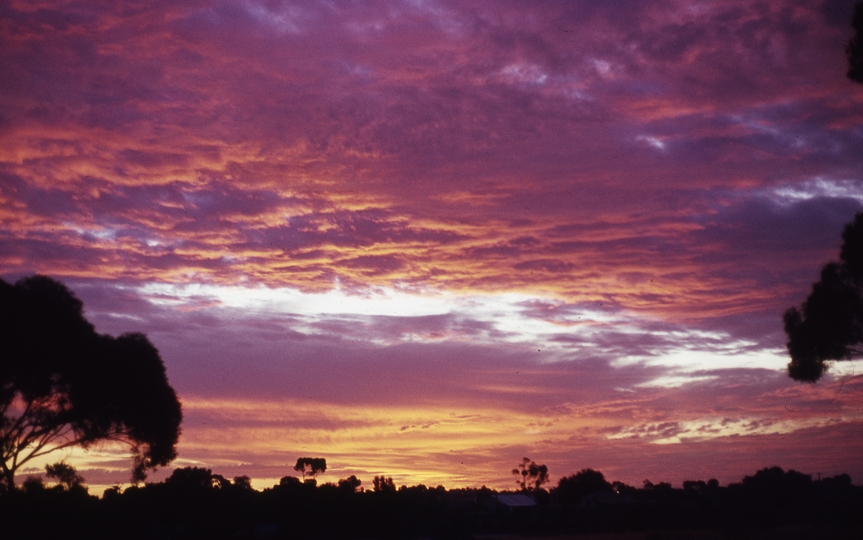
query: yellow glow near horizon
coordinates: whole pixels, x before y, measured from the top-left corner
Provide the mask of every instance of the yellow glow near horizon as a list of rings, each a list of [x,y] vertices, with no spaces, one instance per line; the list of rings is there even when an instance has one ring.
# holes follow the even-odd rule
[[[178,459],[168,468],[150,476],[155,482],[165,478],[173,467],[207,467],[229,479],[243,475],[250,476],[256,489],[271,487],[283,476],[294,476],[293,464],[299,456],[326,457],[329,469],[318,481],[331,483],[354,474],[368,486],[375,475],[391,476],[399,485],[443,485],[449,489],[485,485],[499,490],[513,487],[508,472],[523,453],[551,464],[557,476],[574,472],[560,469],[561,463],[571,463],[571,453],[584,454],[601,447],[619,458],[635,446],[670,447],[709,441],[736,441],[745,436],[758,445],[758,437],[783,436],[803,430],[862,422],[857,394],[846,396],[843,404],[837,403],[833,414],[812,414],[806,407],[835,397],[843,382],[837,381],[826,387],[793,387],[780,391],[774,398],[795,405],[778,411],[771,402],[746,412],[729,413],[721,403],[717,410],[682,412],[672,421],[653,408],[667,390],[647,389],[648,395],[619,392],[606,400],[585,405],[571,405],[521,412],[506,407],[463,403],[428,404],[412,407],[339,404],[297,399],[259,400],[252,398],[210,398],[187,396],[182,400],[187,419],[180,443]],[[94,495],[115,484],[126,484],[131,466],[128,446],[107,442],[85,450],[76,447],[45,456],[20,472],[24,475],[43,473],[45,464],[64,460],[79,469]]]

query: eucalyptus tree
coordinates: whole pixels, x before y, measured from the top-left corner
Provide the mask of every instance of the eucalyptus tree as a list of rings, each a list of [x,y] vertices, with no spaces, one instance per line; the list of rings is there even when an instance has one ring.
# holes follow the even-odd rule
[[[83,304],[65,285],[50,278],[36,275],[20,280],[13,285],[0,279],[0,464],[3,483],[7,489],[13,488],[15,474],[24,465],[41,456],[74,446],[87,448],[100,441],[120,441],[129,444],[133,458],[132,480],[143,481],[148,470],[166,465],[175,458],[182,417],[181,405],[174,390],[168,383],[164,364],[157,350],[144,334],[128,333],[116,338],[99,334],[83,315]]]
[[[796,380],[811,382],[817,381],[827,369],[829,361],[842,361],[863,357],[863,211],[845,227],[842,235],[843,243],[838,262],[831,262],[823,267],[819,281],[814,284],[811,293],[799,309],[793,306],[784,313],[784,328],[789,339],[787,346],[791,359],[788,368],[789,376]]]

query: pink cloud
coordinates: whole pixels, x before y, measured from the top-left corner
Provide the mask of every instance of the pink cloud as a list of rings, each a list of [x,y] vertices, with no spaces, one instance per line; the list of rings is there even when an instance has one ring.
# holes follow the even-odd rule
[[[103,332],[146,331],[161,348],[180,393],[202,400],[298,399],[377,417],[370,409],[426,403],[481,408],[508,433],[507,414],[548,416],[525,427],[530,432],[569,414],[590,425],[569,425],[585,438],[539,437],[461,447],[460,459],[474,468],[440,479],[497,483],[491,469],[542,450],[560,471],[598,464],[634,483],[637,472],[668,479],[668,471],[696,475],[705,452],[741,476],[765,465],[797,466],[822,454],[836,470],[856,466],[852,449],[838,435],[859,432],[857,413],[831,425],[838,401],[796,393],[774,364],[785,342],[779,318],[785,308],[802,301],[821,264],[836,256],[842,225],[861,209],[860,91],[844,78],[843,44],[850,15],[847,2],[621,2],[444,2],[299,6],[275,2],[8,3],[0,16],[0,274],[12,278],[39,271],[72,283]],[[209,293],[145,292],[146,286],[245,287],[249,295],[290,291],[345,294],[344,303],[382,290],[411,292],[417,305],[436,295],[473,299],[420,314],[287,310],[261,302],[241,308]],[[240,430],[241,421],[190,414],[190,455],[221,464],[243,459],[238,447],[206,452],[209,423]],[[447,450],[418,443],[400,457],[402,479],[435,477],[406,468],[423,455],[437,472],[453,465]],[[360,421],[333,414],[324,421],[333,437]],[[344,448],[338,458],[378,468],[362,448]],[[687,353],[713,355],[710,367],[676,366]],[[269,478],[279,467],[263,450],[254,469]],[[426,411],[398,426],[432,426],[439,411]],[[654,441],[701,433],[723,436],[662,445]],[[758,358],[750,368],[716,367],[723,360]],[[731,436],[711,422],[724,416],[743,432]],[[771,410],[797,409],[788,425]],[[710,423],[700,423],[689,411],[710,411]],[[488,300],[496,294],[524,295],[519,301]]]

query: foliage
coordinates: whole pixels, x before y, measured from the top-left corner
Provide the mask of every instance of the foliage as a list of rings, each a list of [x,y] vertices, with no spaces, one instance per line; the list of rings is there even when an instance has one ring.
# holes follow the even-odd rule
[[[42,478],[38,476],[28,476],[24,481],[21,486],[23,491],[28,494],[35,494],[44,492],[46,489],[44,482]]]
[[[301,484],[300,480],[293,476],[285,476],[280,479],[279,485],[285,487],[299,485]]]
[[[171,476],[165,482],[165,484],[175,490],[192,492],[196,491],[214,489],[222,489],[230,486],[230,482],[221,475],[213,474],[210,469],[195,467],[186,467],[173,470]]]
[[[703,491],[708,489],[713,490],[718,489],[719,485],[718,480],[713,477],[706,482],[702,480],[687,480],[683,482],[683,489],[686,491]]]
[[[362,483],[363,482],[354,475],[352,475],[346,479],[340,479],[338,482],[338,487],[343,490],[347,491],[352,492],[359,490]]]
[[[629,495],[636,492],[637,488],[620,481],[615,481],[611,483],[613,491],[621,495]]]
[[[784,313],[784,326],[789,339],[787,345],[791,360],[788,366],[789,375],[795,380],[811,382],[817,381],[827,369],[826,360],[849,360],[863,355],[863,213],[858,213],[854,221],[846,226],[843,233],[843,244],[840,254],[840,261],[827,264],[822,270],[820,280],[813,285],[812,292],[799,310],[793,307]]]
[[[83,304],[63,284],[43,276],[31,276],[11,285],[0,279],[0,392],[0,461],[3,484],[13,488],[16,470],[33,459],[59,449],[74,446],[88,447],[98,441],[122,441],[130,444],[134,457],[133,480],[143,480],[147,470],[165,465],[174,459],[182,416],[180,404],[174,391],[168,384],[163,363],[156,349],[143,334],[129,333],[116,338],[98,334],[82,314]]]
[[[539,490],[541,486],[549,480],[549,475],[547,466],[543,465],[538,465],[525,456],[516,468],[512,469],[512,474],[516,475],[516,483],[520,486],[521,490],[527,492]]]
[[[300,457],[297,461],[293,469],[298,472],[301,472],[304,482],[307,476],[314,479],[320,474],[322,474],[326,471],[327,467],[325,458]]]
[[[762,492],[772,492],[775,494],[784,494],[804,491],[812,487],[812,482],[811,476],[792,470],[785,471],[777,466],[757,470],[754,476],[745,476],[742,482],[743,486],[753,491]]]
[[[46,476],[58,481],[59,485],[67,490],[71,490],[75,488],[83,485],[84,478],[78,474],[75,468],[64,462],[58,462],[58,463],[46,465]]]
[[[725,538],[731,530],[734,538],[860,538],[863,531],[863,487],[853,485],[848,474],[816,481],[806,475],[773,467],[761,470],[739,483],[720,488],[715,481],[687,480],[688,489],[675,489],[665,481],[639,489],[615,482],[619,493],[582,504],[541,504],[527,508],[506,508],[500,505],[494,491],[487,489],[404,486],[397,490],[389,477],[377,476],[379,492],[347,490],[332,484],[316,485],[301,482],[296,478],[261,491],[247,488],[245,480],[228,481],[208,469],[191,467],[176,469],[167,480],[124,489],[109,488],[101,499],[89,495],[85,488],[74,490],[45,486],[39,477],[30,478],[23,489],[0,494],[0,519],[4,536],[21,540],[49,538],[128,539],[170,538],[181,539],[286,538],[387,538],[568,537],[689,538]],[[605,476],[596,471],[568,476],[592,483]]]
[[[233,482],[234,486],[240,489],[249,491],[253,489],[251,482],[251,478],[245,475],[239,476],[234,477]]]
[[[577,473],[560,479],[557,488],[553,490],[553,494],[560,502],[567,503],[576,503],[582,500],[586,496],[599,492],[612,491],[612,484],[606,481],[602,473],[589,468],[583,469]]]
[[[396,487],[392,478],[390,477],[379,476],[375,476],[373,480],[374,492],[378,492],[387,493],[396,491]]]

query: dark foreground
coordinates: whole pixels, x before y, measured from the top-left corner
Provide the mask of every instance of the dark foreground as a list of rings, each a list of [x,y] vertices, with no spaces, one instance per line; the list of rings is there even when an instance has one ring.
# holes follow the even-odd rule
[[[102,498],[93,497],[80,485],[46,487],[38,483],[0,493],[0,538],[174,539],[281,538],[484,538],[488,539],[543,538],[562,540],[620,540],[855,539],[863,538],[863,487],[853,486],[846,475],[817,482],[776,469],[770,474],[757,474],[751,481],[724,487],[693,482],[685,489],[673,489],[667,483],[638,489],[627,486],[586,493],[541,490],[530,494],[500,493],[486,489],[450,490],[420,486],[395,488],[391,483],[376,486],[377,491],[360,491],[357,485],[301,483],[292,477],[265,491],[252,490],[247,479],[227,480],[204,469],[179,469],[165,482],[121,490],[107,490]]]
[[[545,540],[804,540],[815,539],[834,540],[859,539],[860,531],[829,529],[800,525],[796,526],[782,526],[770,528],[755,528],[747,530],[661,530],[580,534],[536,536],[512,535],[483,535],[475,536],[475,540],[525,540],[533,538],[541,538]]]

